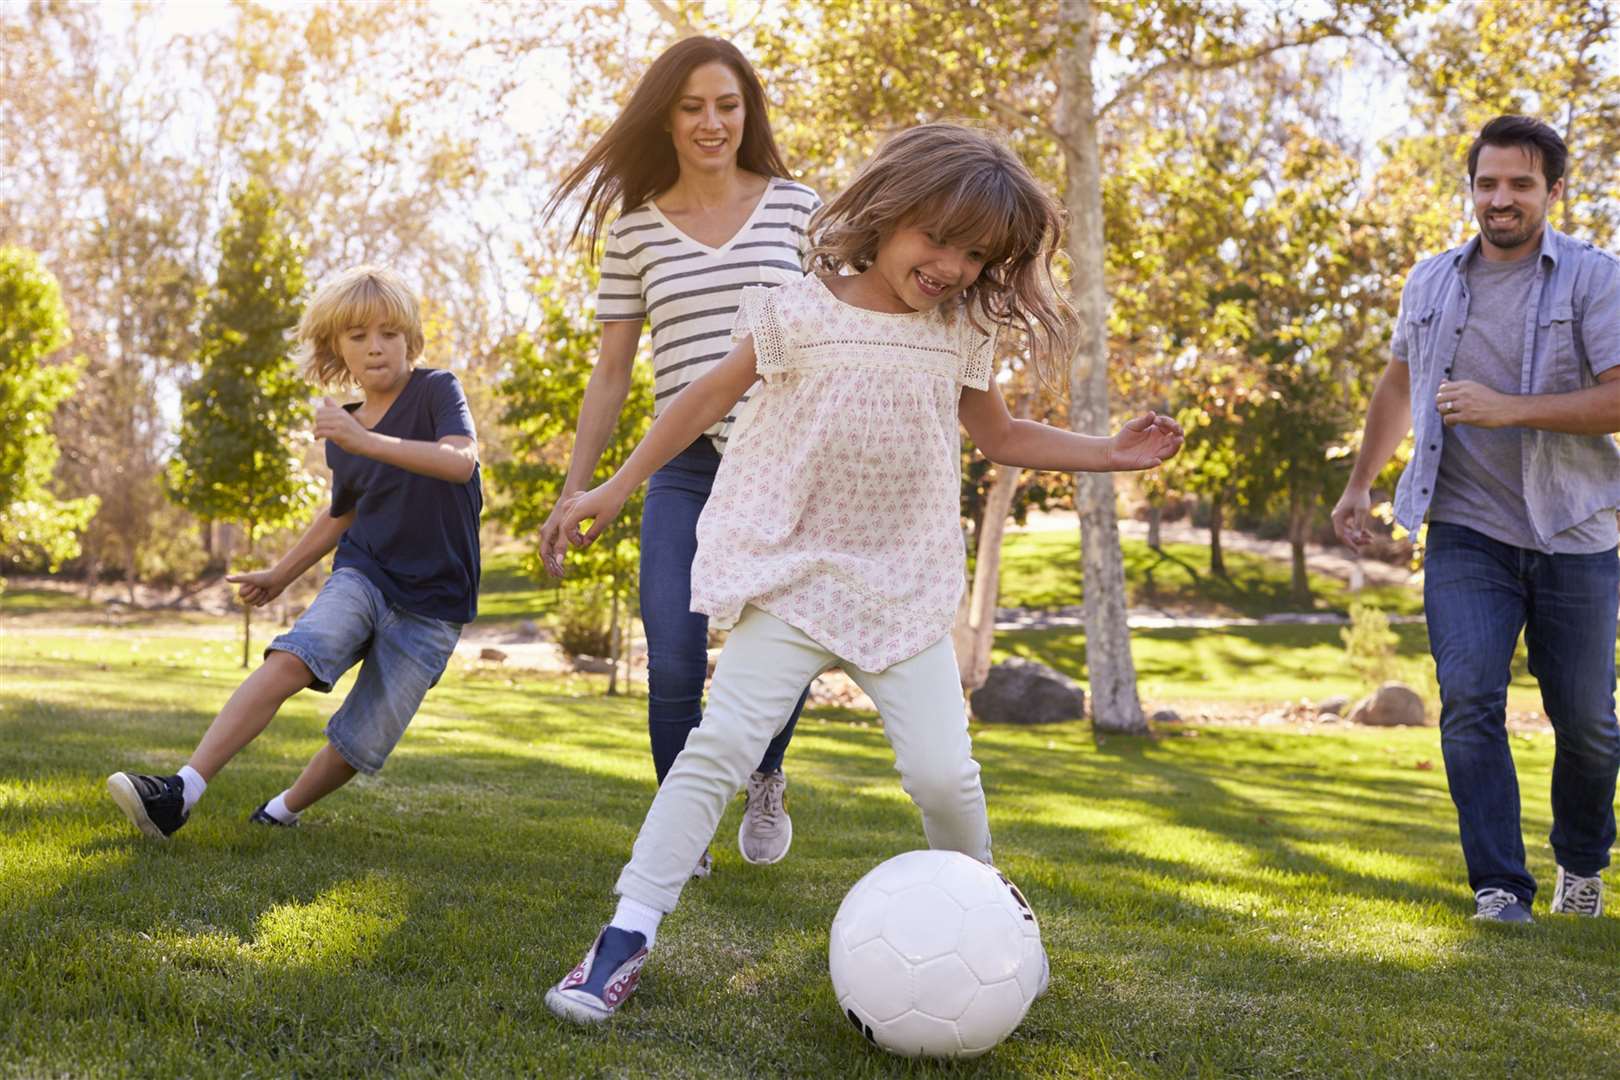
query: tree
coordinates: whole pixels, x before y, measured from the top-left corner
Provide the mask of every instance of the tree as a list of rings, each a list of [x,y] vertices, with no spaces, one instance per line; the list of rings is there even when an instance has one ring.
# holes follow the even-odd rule
[[[238,523],[244,531],[249,561],[258,535],[268,530],[289,527],[305,516],[316,499],[316,485],[303,466],[300,433],[310,424],[309,388],[291,360],[289,334],[300,318],[304,278],[300,243],[284,230],[275,193],[259,180],[251,180],[232,191],[232,216],[222,232],[219,272],[206,304],[199,350],[200,374],[184,389],[179,446],[169,470],[169,492],[175,501],[203,519]],[[252,608],[244,604],[243,667],[249,663]]]
[[[58,405],[73,392],[82,364],[47,362],[69,343],[68,319],[56,280],[32,252],[14,247],[0,247],[0,413],[9,419],[0,429],[0,553],[42,555],[52,568],[78,553],[78,535],[98,505],[94,495],[62,502],[51,492],[52,476],[59,452],[50,425]]]
[[[565,293],[560,294],[551,280],[541,280],[536,287],[544,316],[539,339],[523,333],[506,340],[497,351],[504,377],[496,387],[511,458],[493,465],[490,471],[501,498],[493,516],[518,536],[530,538],[533,545],[524,555],[523,567],[536,581],[546,578],[538,544],[539,531],[558,500],[567,472],[574,425],[595,360],[600,335],[595,323],[581,325]],[[638,488],[603,535],[588,549],[570,552],[567,585],[581,597],[565,617],[585,619],[600,627],[603,614],[613,670],[608,693],[617,692],[617,666],[629,636],[621,629],[630,623],[639,566],[639,531],[644,488]],[[628,397],[593,480],[605,481],[621,466],[650,426],[654,402],[648,365],[636,364]]]

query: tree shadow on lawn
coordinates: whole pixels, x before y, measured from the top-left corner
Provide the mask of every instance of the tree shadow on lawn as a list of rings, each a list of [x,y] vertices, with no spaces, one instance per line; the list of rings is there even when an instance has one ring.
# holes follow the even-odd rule
[[[866,1053],[830,1002],[824,932],[846,888],[886,853],[923,846],[916,812],[898,793],[882,731],[808,725],[790,755],[799,838],[788,862],[762,871],[743,866],[730,848],[734,803],[715,841],[721,872],[687,890],[634,1008],[612,1034],[579,1033],[550,1022],[540,996],[574,962],[612,905],[607,893],[653,792],[635,717],[618,704],[513,691],[511,700],[464,711],[461,691],[434,695],[381,780],[360,782],[322,804],[297,833],[251,828],[242,818],[321,741],[318,716],[284,716],[213,787],[195,822],[165,846],[138,840],[102,793],[87,797],[107,818],[80,830],[74,864],[50,892],[0,914],[0,940],[57,968],[54,990],[31,990],[72,1022],[90,1024],[109,1010],[137,1024],[149,1013],[196,1023],[195,1054],[260,1054],[290,1071],[361,1072],[427,1062],[546,1060],[559,1051],[599,1055],[604,1069],[679,1046],[691,1071],[727,1075],[820,1071],[881,1075],[894,1061]],[[1439,826],[1423,825],[1421,842],[1393,816],[1341,816],[1344,795],[1321,808],[1284,809],[1230,789],[1245,770],[1268,767],[1260,750],[1221,763],[1179,756],[1186,748],[1110,739],[1103,752],[1035,753],[1046,732],[979,738],[1001,858],[1043,915],[1059,981],[1007,1048],[954,1074],[1032,1073],[1056,1049],[1091,1045],[1147,1068],[1360,1073],[1346,1053],[1377,1018],[1406,1029],[1436,970],[1297,942],[1260,901],[1346,894],[1409,905],[1460,906],[1454,890],[1346,869],[1300,849],[1301,843],[1383,847],[1428,859],[1453,843]],[[85,756],[115,760],[132,741],[185,751],[209,719],[110,709],[84,710],[66,727],[57,709],[17,728],[37,749],[26,758],[81,784]],[[1462,929],[1437,972],[1449,988],[1498,984],[1532,953]],[[1145,852],[1132,840],[1158,824],[1249,850],[1250,863],[1230,870]],[[1040,801],[1055,788],[1066,798],[1145,821],[1117,826],[1042,822]],[[93,814],[79,803],[4,810],[0,833],[49,841],[54,817]],[[1365,777],[1391,808],[1436,813],[1392,779]],[[1293,1021],[1338,1032],[1341,1048],[1295,1044],[1287,1032]],[[1333,993],[1370,1000],[1363,1014],[1335,1019],[1320,1002]],[[1311,778],[1272,780],[1265,790],[1309,802]],[[1247,911],[1199,892],[1206,884],[1231,889]],[[849,782],[889,792],[882,798],[850,792]],[[1197,934],[1224,935],[1218,950],[1199,943]]]

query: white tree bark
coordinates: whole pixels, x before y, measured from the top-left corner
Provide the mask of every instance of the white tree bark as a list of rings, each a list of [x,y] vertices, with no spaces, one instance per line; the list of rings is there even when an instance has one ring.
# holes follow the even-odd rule
[[[1022,470],[1014,467],[998,466],[987,494],[984,512],[977,538],[974,576],[959,608],[951,636],[964,691],[971,691],[983,685],[988,676],[999,592],[999,567],[1006,522],[1014,500]]]
[[[1070,216],[1067,250],[1072,262],[1072,299],[1081,319],[1081,341],[1070,373],[1070,426],[1078,432],[1109,435],[1111,425],[1107,363],[1107,304],[1098,128],[1092,72],[1097,17],[1091,0],[1060,0],[1059,127],[1067,165],[1064,200]],[[1076,473],[1076,501],[1080,522],[1088,678],[1094,727],[1097,731],[1144,732],[1148,728],[1138,695],[1126,614],[1123,564],[1117,522],[1112,473]]]

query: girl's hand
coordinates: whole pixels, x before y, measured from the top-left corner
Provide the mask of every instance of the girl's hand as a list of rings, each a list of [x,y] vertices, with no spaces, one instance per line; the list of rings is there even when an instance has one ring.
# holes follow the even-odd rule
[[[1130,420],[1112,437],[1108,457],[1108,468],[1117,471],[1132,471],[1156,467],[1177,453],[1184,443],[1184,433],[1180,425],[1171,417],[1148,411]]]
[[[239,594],[242,601],[251,607],[261,607],[279,595],[285,589],[285,583],[278,581],[272,569],[253,572],[228,575],[226,580],[239,586]]]
[[[619,492],[612,480],[598,487],[567,497],[559,508],[561,513],[560,532],[574,548],[584,548],[594,541],[620,513],[627,496]],[[585,519],[591,519],[592,525],[583,534],[579,527]]]
[[[330,396],[322,398],[322,404],[316,409],[314,435],[318,439],[328,439],[350,453],[363,453],[362,448],[372,433],[359,423],[349,411],[336,403]]]

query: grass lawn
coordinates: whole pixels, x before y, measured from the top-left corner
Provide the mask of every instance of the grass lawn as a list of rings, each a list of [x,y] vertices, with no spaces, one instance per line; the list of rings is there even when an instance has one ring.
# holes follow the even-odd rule
[[[721,823],[716,876],[693,886],[666,925],[637,997],[608,1031],[565,1028],[544,1011],[542,991],[572,965],[612,906],[608,891],[652,793],[642,700],[596,697],[597,686],[455,669],[434,692],[383,775],[357,781],[310,812],[298,831],[257,830],[244,821],[256,803],[285,786],[315,748],[337,696],[304,695],[212,785],[192,822],[167,844],[139,839],[104,795],[103,778],[112,768],[173,769],[240,677],[235,644],[188,630],[0,625],[0,1036],[0,1076],[234,1076],[342,1075],[1155,1077],[1620,1076],[1620,920],[1543,919],[1528,929],[1473,925],[1434,732],[1199,729],[1157,741],[1109,738],[1099,747],[1084,727],[976,729],[1001,864],[1040,913],[1055,981],[1014,1036],[986,1058],[956,1066],[905,1063],[867,1047],[837,1011],[826,974],[826,931],[844,891],[879,859],[924,843],[873,718],[829,713],[806,718],[789,754],[796,839],[791,857],[771,869],[743,865],[732,842],[740,804]],[[1515,736],[1532,868],[1550,886],[1547,805],[1551,737]]]
[[[1170,609],[1249,617],[1301,609],[1290,597],[1291,569],[1288,563],[1241,551],[1226,552],[1227,580],[1209,573],[1209,546],[1202,544],[1165,544],[1161,555],[1139,540],[1122,539],[1128,601],[1131,606],[1160,606]],[[1068,530],[1009,533],[1002,549],[1000,606],[1047,608],[1080,604],[1082,595],[1078,533]],[[1316,610],[1346,611],[1354,598],[1392,614],[1419,614],[1423,610],[1420,590],[1395,585],[1367,586],[1352,597],[1343,582],[1323,574],[1310,574]]]

